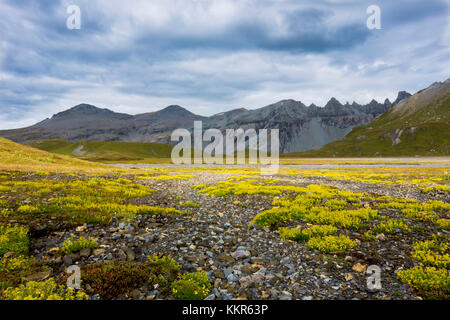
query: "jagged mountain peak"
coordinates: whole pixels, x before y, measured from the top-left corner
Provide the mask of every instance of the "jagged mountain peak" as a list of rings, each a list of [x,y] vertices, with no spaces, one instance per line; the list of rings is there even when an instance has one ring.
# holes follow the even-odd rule
[[[409,93],[405,91],[400,91],[398,94],[397,98],[396,99],[393,103],[393,105],[395,105],[399,103],[400,101],[410,98],[412,95]]]
[[[371,104],[361,105],[355,102],[343,104],[334,97],[323,107],[312,104],[308,107],[300,101],[292,99],[285,99],[258,109],[236,109],[207,117],[197,115],[178,105],[171,105],[161,110],[135,115],[117,113],[108,109],[102,109],[90,104],[83,103],[56,115],[51,119],[43,121],[34,126],[17,130],[0,131],[0,135],[21,142],[50,139],[64,139],[72,142],[79,141],[122,141],[171,143],[170,138],[172,131],[178,128],[184,128],[191,129],[195,120],[202,120],[204,128],[217,128],[222,130],[226,128],[253,128],[257,129],[276,128],[280,130],[280,144],[282,152],[298,151],[316,149],[331,141],[342,138],[355,126],[369,123],[376,117],[388,110],[392,105],[377,103],[374,99]]]
[[[342,107],[343,105],[334,97],[332,97],[327,103],[325,106],[325,108],[332,107],[338,107],[336,106]]]

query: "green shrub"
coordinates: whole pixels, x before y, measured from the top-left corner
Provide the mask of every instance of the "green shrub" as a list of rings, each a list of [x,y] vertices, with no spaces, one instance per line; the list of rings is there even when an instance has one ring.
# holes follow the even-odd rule
[[[342,210],[347,208],[348,207],[348,203],[346,200],[334,199],[328,199],[326,203],[326,207],[327,207],[331,210]]]
[[[265,227],[272,228],[284,223],[291,221],[291,212],[293,211],[288,208],[273,208],[262,212],[256,215],[252,222],[252,223],[264,228]]]
[[[21,214],[34,214],[45,213],[51,211],[51,207],[47,206],[39,205],[33,206],[35,205],[23,205],[17,208],[17,212]]]
[[[78,238],[76,241],[72,235],[71,239],[65,240],[60,250],[65,254],[69,254],[74,253],[86,248],[94,249],[98,248],[98,244],[96,239],[95,238],[91,238],[87,239],[83,237]]]
[[[413,245],[412,258],[427,265],[437,267],[450,268],[450,256],[447,252],[448,248],[448,239],[433,238],[435,239],[418,242]]]
[[[96,293],[105,298],[114,298],[125,294],[133,289],[140,287],[148,282],[151,274],[148,265],[124,261],[102,262],[85,266],[82,270],[81,274],[81,278],[83,285],[89,285]]]
[[[205,272],[201,271],[202,272],[190,273],[184,275],[180,275],[180,279],[172,283],[172,293],[175,299],[180,300],[202,300],[206,298],[210,292],[211,288],[211,285]]]
[[[397,275],[401,281],[422,292],[427,296],[431,298],[442,298],[446,299],[450,298],[450,279],[449,270],[445,269],[440,269],[433,267],[428,267],[424,268],[420,266],[417,266],[411,269],[399,271]]]
[[[308,238],[305,234],[304,234],[302,229],[298,228],[299,229],[283,228],[279,228],[279,230],[278,230],[281,237],[287,240],[290,240],[299,242],[303,242],[309,239]]]
[[[167,256],[161,255],[163,256],[159,256],[155,252],[152,256],[148,256],[148,261],[151,267],[153,275],[155,276],[161,275],[165,276],[167,280],[174,280],[182,266],[169,255]],[[160,276],[158,280],[162,280]]]
[[[199,208],[200,206],[200,205],[191,201],[187,201],[184,203],[184,207],[185,206],[193,208]]]
[[[365,232],[362,236],[362,240],[365,241],[369,242],[374,241],[376,240],[376,236],[372,231],[369,231]]]
[[[319,250],[319,251],[327,253],[331,253],[345,251],[354,248],[356,244],[356,242],[347,237],[342,235],[335,236],[315,237],[311,238],[307,243],[310,248]]]
[[[373,231],[378,234],[382,233],[386,234],[390,234],[395,232],[397,229],[406,231],[410,230],[409,226],[402,220],[392,219],[381,223],[373,228]]]
[[[30,258],[23,256],[16,256],[18,257],[6,258],[1,258],[0,261],[0,274],[4,272],[9,273],[26,270],[30,268],[33,262]]]
[[[353,210],[335,211],[336,212],[323,210],[322,211],[312,212],[305,217],[305,221],[312,223],[323,224],[343,227],[344,228],[358,229],[362,227],[362,222],[361,218],[354,214],[349,214]]]
[[[36,282],[32,281],[27,283],[24,286],[23,284],[16,288],[7,288],[1,297],[4,300],[87,300],[88,296],[82,291],[75,291],[74,289],[66,288],[62,285],[58,285],[53,278],[51,278],[44,282]]]
[[[443,230],[450,231],[450,220],[448,219],[440,219],[436,221],[436,222]]]
[[[25,227],[15,226],[0,226],[0,256],[2,256],[8,252],[14,252],[18,254],[28,254],[28,243],[29,245],[27,234],[29,229]]]

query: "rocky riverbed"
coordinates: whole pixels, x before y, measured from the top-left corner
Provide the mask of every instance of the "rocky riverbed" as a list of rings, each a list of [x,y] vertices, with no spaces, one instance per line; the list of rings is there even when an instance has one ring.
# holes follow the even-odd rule
[[[86,265],[101,261],[120,260],[124,261],[145,262],[148,256],[154,253],[169,254],[182,265],[182,271],[204,270],[213,286],[207,300],[252,299],[310,300],[324,299],[423,299],[417,293],[397,280],[397,272],[414,265],[410,257],[412,242],[424,238],[419,232],[415,238],[402,236],[401,230],[394,235],[378,235],[375,241],[365,242],[360,241],[361,234],[353,230],[351,234],[358,244],[355,249],[340,254],[325,254],[309,248],[304,244],[282,239],[276,231],[249,224],[256,214],[271,208],[273,196],[249,195],[214,197],[199,193],[192,188],[196,184],[213,184],[226,179],[230,174],[207,172],[197,173],[196,177],[188,180],[141,180],[143,184],[157,191],[151,196],[135,200],[135,204],[177,208],[187,211],[188,215],[139,216],[129,223],[113,220],[108,226],[85,224],[67,229],[55,230],[55,225],[48,227],[52,222],[37,227],[31,242],[31,254],[41,261],[51,266],[55,275],[63,274],[66,267],[73,264]],[[403,186],[384,188],[365,183],[292,176],[278,177],[289,185],[330,184],[345,190],[376,193],[382,195],[419,198],[423,201],[436,196],[448,201],[447,195],[423,195],[413,187]],[[99,249],[88,249],[69,255],[61,255],[57,248],[70,236],[98,238]],[[158,285],[144,285],[121,297],[125,299],[164,299],[171,298],[159,290]],[[366,270],[371,265],[380,266],[382,289],[374,291],[368,288]],[[186,200],[196,203],[199,207],[185,207]],[[92,299],[100,299],[98,295],[86,288]],[[40,274],[44,279],[48,274]]]

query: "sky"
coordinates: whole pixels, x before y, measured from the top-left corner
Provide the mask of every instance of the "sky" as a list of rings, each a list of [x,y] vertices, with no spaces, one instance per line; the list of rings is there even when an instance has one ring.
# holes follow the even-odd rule
[[[444,81],[450,77],[450,0],[230,0],[0,0],[0,130],[28,126],[81,103],[86,103],[124,113],[135,114],[156,111],[170,105],[180,105],[195,113],[206,116],[238,108],[256,109],[284,99],[293,99],[322,106],[333,96],[342,102],[369,103],[373,98],[383,103],[386,98],[394,101],[399,91],[417,92],[437,81]],[[75,4],[80,10],[80,29],[68,29],[66,20],[73,21],[66,8]],[[373,15],[366,10],[371,5],[379,6],[381,29],[368,28],[367,20]]]

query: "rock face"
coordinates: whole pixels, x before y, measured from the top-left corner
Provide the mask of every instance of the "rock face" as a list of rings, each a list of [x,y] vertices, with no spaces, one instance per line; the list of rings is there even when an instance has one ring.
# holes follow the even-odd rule
[[[359,157],[390,156],[444,156],[450,153],[450,132],[448,128],[450,113],[450,78],[443,82],[437,82],[411,96],[401,91],[396,104],[386,112],[368,125],[355,128],[343,140],[332,142],[319,150],[307,153],[307,156],[334,157],[350,156]]]
[[[280,129],[280,152],[294,152],[320,148],[330,142],[344,138],[354,127],[370,123],[376,117],[385,112],[401,100],[411,95],[401,91],[397,99],[393,104],[388,100],[381,104],[374,100],[367,105],[360,105],[356,103],[343,105],[333,97],[323,108],[314,105],[306,106],[301,102],[293,100],[284,100],[256,110],[238,109],[208,117],[204,117],[194,114],[179,106],[171,106],[156,112],[133,115],[118,113],[86,104],[81,104],[27,128],[0,131],[0,136],[21,143],[39,140],[62,139],[73,142],[84,141],[113,141],[136,142],[153,142],[171,144],[170,137],[172,131],[178,128],[192,129],[194,120],[203,120],[203,129],[214,128],[223,130],[228,129]]]

